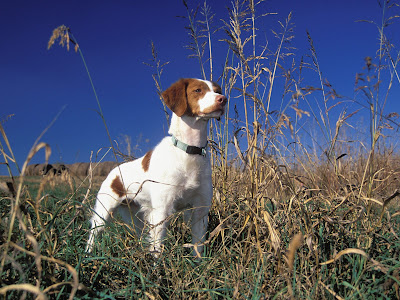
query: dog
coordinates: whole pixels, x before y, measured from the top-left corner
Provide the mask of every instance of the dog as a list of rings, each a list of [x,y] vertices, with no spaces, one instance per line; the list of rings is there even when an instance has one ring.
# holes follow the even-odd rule
[[[172,112],[172,116],[169,131],[170,136],[164,137],[154,149],[147,152],[144,156],[133,161],[124,163],[113,169],[102,184],[98,193],[93,215],[91,219],[91,229],[86,248],[86,252],[92,252],[97,234],[103,230],[105,222],[109,219],[110,213],[117,209],[124,221],[133,223],[137,233],[142,234],[146,231],[147,240],[150,244],[150,252],[157,256],[161,253],[163,239],[165,235],[169,217],[178,211],[184,211],[184,221],[191,225],[193,252],[194,256],[201,257],[208,223],[208,215],[212,199],[211,165],[206,151],[207,143],[208,121],[212,118],[218,119],[224,114],[227,98],[222,94],[220,86],[213,82],[197,79],[189,79],[185,78],[176,82],[161,94],[166,105]],[[148,229],[144,230],[144,223]]]

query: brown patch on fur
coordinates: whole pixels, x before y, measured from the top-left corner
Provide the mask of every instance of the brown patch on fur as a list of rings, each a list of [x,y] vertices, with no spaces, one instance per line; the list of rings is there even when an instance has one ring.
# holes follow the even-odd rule
[[[117,175],[113,181],[112,180],[111,189],[120,197],[126,195],[126,191],[122,182],[119,176]]]
[[[212,82],[213,91],[216,93],[221,94],[222,96],[222,91],[221,87],[217,84],[218,83]]]
[[[151,150],[147,152],[143,158],[142,163],[142,167],[145,172],[147,172],[149,168],[151,156],[152,156],[153,150]]]
[[[186,112],[187,108],[187,103],[186,88],[188,84],[188,79],[180,79],[180,80],[171,85],[169,88],[162,93],[162,97],[165,103],[176,115],[180,117]]]
[[[187,96],[188,105],[187,112],[190,115],[199,115],[200,113],[200,108],[198,104],[198,101],[203,98],[204,98],[205,94],[210,91],[209,87],[205,82],[194,79],[189,79],[188,85],[186,90]]]

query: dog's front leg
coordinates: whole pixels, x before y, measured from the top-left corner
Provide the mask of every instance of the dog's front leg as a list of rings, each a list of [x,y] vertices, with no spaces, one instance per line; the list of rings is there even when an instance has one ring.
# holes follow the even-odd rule
[[[205,206],[192,209],[191,213],[185,213],[185,222],[191,223],[192,235],[192,243],[193,247],[192,254],[194,257],[201,258],[202,253],[203,251],[206,234],[208,223],[208,218],[209,206]]]
[[[148,222],[150,227],[149,232],[150,251],[157,257],[161,252],[161,245],[165,236],[167,225],[167,215],[163,208],[153,208],[151,212],[149,212],[148,217]]]

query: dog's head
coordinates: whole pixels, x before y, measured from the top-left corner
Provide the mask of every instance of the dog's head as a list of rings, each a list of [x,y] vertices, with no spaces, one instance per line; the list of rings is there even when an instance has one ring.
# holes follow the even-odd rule
[[[219,118],[224,113],[224,109],[227,102],[227,98],[221,94],[221,89],[219,85],[213,82],[197,79],[181,79],[172,85],[162,93],[163,100],[170,109],[179,117],[185,114],[192,116],[196,116],[206,118]]]

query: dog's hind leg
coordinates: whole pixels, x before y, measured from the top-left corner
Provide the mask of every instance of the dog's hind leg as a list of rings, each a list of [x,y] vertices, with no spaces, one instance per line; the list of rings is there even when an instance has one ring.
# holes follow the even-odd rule
[[[115,208],[119,206],[121,202],[119,198],[115,198],[111,195],[103,193],[102,194],[100,190],[97,196],[97,200],[93,211],[93,215],[91,219],[91,229],[89,233],[89,238],[86,247],[86,252],[92,252],[94,245],[94,241],[96,237],[104,228],[104,223],[108,220],[110,216],[110,212],[112,212]]]

